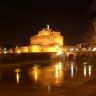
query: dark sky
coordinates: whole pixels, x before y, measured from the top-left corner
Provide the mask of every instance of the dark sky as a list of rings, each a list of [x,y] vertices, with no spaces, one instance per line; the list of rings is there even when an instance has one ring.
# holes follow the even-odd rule
[[[18,45],[23,45],[29,44],[30,35],[31,36],[36,35],[40,29],[41,30],[44,26],[45,27],[47,22],[53,30],[60,31],[62,35],[64,35],[65,40],[65,44],[69,44],[78,43],[80,38],[80,36],[83,31],[83,30],[87,23],[87,17],[86,13],[88,8],[92,2],[92,0],[35,0],[33,3],[33,0],[30,2],[15,2],[4,2],[0,3],[0,44],[6,44],[4,43]]]

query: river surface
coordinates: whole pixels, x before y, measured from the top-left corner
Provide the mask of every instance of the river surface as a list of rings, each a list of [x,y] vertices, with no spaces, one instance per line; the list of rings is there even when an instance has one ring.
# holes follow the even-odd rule
[[[14,64],[10,65],[0,66],[0,96],[11,96],[11,94],[15,96],[67,96],[66,94],[72,90],[72,89],[77,87],[81,85],[89,80],[90,80],[96,77],[96,63],[81,62],[71,61],[54,61],[50,62],[43,62],[28,64],[21,65],[19,64]],[[66,91],[64,94],[66,95],[60,95],[64,90]],[[63,90],[60,94],[59,95],[58,90]]]

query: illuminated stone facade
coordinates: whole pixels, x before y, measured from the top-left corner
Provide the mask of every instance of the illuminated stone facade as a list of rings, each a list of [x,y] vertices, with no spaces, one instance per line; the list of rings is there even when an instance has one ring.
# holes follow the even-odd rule
[[[33,36],[30,37],[30,45],[26,46],[21,46],[23,47],[16,48],[16,52],[19,52],[17,53],[22,52],[56,52],[61,48],[62,48],[64,44],[63,43],[64,39],[63,41],[63,36],[60,35],[60,32],[51,31],[53,30],[46,28],[48,29],[43,29],[40,31],[39,31],[37,35]]]

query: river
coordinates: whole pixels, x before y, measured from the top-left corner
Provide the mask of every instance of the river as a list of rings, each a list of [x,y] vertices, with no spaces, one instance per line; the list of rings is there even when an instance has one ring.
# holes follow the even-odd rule
[[[51,62],[43,62],[27,64],[22,65],[18,64],[13,65],[15,64],[10,65],[0,66],[0,96],[36,96],[69,96],[74,89],[92,79],[96,77],[96,63],[81,62],[73,61],[53,61]]]

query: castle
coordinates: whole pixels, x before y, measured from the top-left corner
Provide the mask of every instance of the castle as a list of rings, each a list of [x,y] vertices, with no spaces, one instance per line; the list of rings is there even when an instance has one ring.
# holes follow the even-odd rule
[[[61,32],[58,32],[54,31],[49,28],[49,24],[47,27],[48,28],[45,28],[40,31],[39,31],[37,35],[33,36],[30,37],[30,45],[26,46],[16,47],[15,50],[16,53],[21,53],[36,52],[59,52],[57,51],[62,50],[64,43],[63,45],[64,40],[64,37],[59,33]]]

